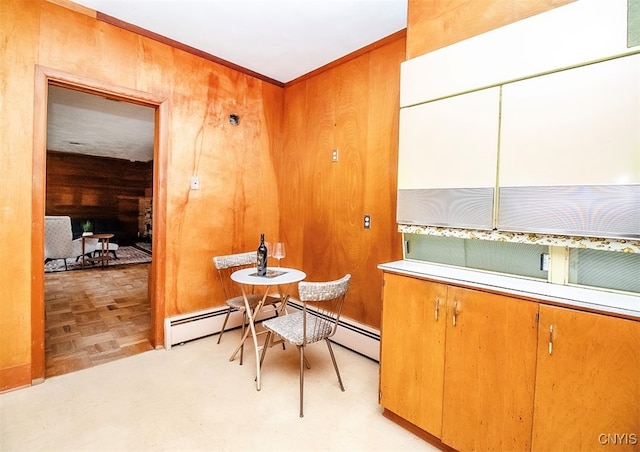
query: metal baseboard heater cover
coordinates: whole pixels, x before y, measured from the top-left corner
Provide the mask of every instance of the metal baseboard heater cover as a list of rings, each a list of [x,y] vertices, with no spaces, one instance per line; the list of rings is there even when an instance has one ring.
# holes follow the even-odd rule
[[[216,334],[220,332],[226,312],[226,307],[222,306],[210,309],[173,317],[165,319],[165,349],[170,350],[172,346]],[[339,327],[332,341],[374,360],[379,361],[380,334],[377,330],[350,319],[341,318]],[[232,312],[227,326],[227,330],[241,326],[242,316],[239,312]],[[296,309],[303,309],[300,301],[290,300],[287,308],[290,312]],[[258,317],[260,321],[272,316],[271,312],[267,309]]]

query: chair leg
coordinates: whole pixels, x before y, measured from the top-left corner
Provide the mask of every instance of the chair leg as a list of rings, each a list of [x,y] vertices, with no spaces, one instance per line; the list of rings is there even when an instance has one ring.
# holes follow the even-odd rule
[[[335,369],[336,373],[341,389],[343,392],[345,391],[342,380],[340,375],[335,357],[332,348],[330,344],[330,340],[327,338],[325,338],[333,364]]]
[[[282,305],[277,307],[276,306],[275,304],[273,305],[276,316],[277,317],[283,315],[280,308],[282,307]],[[282,342],[282,349],[285,350],[286,350],[286,345],[284,339]],[[286,316],[287,312],[286,309],[286,305],[284,305],[284,313]]]
[[[221,339],[223,334],[224,334],[226,325],[228,321],[231,312],[231,308],[228,308],[225,318],[223,322],[222,329],[221,329],[217,343],[218,344],[220,344]]]
[[[304,346],[299,346],[300,358],[300,417],[303,418],[303,403],[304,381],[304,368],[305,366]]]
[[[261,354],[260,361],[260,367],[262,367],[263,362],[266,355],[267,348],[269,347],[272,340],[273,333],[272,332],[268,330],[267,333]]]
[[[242,333],[242,336],[240,337],[244,337],[244,334],[247,327],[247,313],[243,309]],[[241,344],[240,353],[240,365],[244,364],[243,363],[243,360],[244,342]]]

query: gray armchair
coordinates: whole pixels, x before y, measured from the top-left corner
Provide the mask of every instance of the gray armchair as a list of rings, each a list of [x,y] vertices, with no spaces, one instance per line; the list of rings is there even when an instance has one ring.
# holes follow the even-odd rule
[[[68,270],[66,258],[76,258],[76,261],[83,256],[82,243],[82,238],[74,239],[72,234],[71,219],[69,216],[45,216],[45,251],[44,253],[45,263],[53,260],[64,259],[65,269]],[[96,249],[98,242],[96,239],[85,239],[85,247],[84,254],[90,256]]]

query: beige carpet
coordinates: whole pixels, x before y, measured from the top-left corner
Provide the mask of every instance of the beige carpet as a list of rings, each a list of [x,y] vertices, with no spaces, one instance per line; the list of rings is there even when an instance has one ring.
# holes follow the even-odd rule
[[[239,330],[224,334],[221,345],[216,344],[217,336],[201,339],[167,350],[149,351],[138,355],[49,379],[42,384],[0,395],[0,448],[3,452],[20,451],[363,451],[436,451],[433,447],[382,416],[377,400],[379,364],[339,346],[334,347],[346,391],[341,393],[324,343],[309,347],[310,368],[305,376],[305,418],[298,417],[298,357],[296,349],[275,347],[269,351],[263,368],[261,392],[255,389],[252,347],[247,347],[244,365],[227,361],[239,339]]]

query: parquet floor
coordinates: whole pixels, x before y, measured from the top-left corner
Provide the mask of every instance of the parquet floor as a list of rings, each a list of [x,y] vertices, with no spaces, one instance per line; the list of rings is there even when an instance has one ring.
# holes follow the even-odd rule
[[[148,275],[150,263],[101,269],[92,269],[45,274],[45,355],[46,377],[60,375],[151,350],[150,335],[150,305],[148,297]]]

